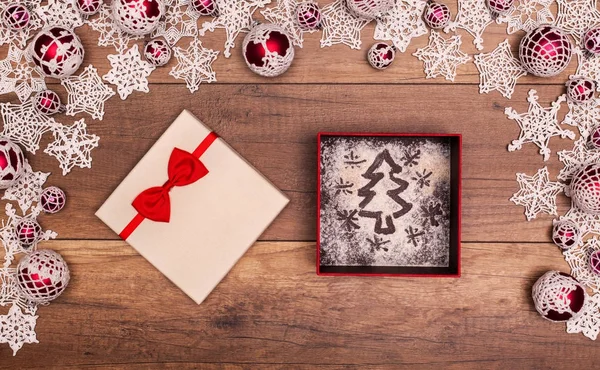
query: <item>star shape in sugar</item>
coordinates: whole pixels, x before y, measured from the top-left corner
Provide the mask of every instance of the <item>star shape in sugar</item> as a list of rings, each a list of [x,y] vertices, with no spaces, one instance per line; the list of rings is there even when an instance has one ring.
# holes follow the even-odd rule
[[[557,17],[554,25],[578,39],[580,40],[583,34],[600,22],[600,11],[597,10],[596,0],[557,0],[558,6]]]
[[[519,60],[513,56],[508,39],[501,43],[492,52],[475,55],[475,64],[480,73],[480,93],[488,93],[495,90],[499,91],[504,97],[510,99],[515,88],[518,79],[527,74]]]
[[[235,47],[235,41],[238,35],[242,32],[248,32],[252,27],[255,22],[253,18],[254,12],[259,8],[269,4],[271,0],[216,0],[219,11],[219,15],[212,20],[204,23],[199,31],[199,35],[202,36],[208,31],[212,32],[220,28],[224,28],[226,33],[226,38],[224,54],[227,59],[231,56],[231,49]]]
[[[560,109],[561,105],[566,99],[565,95],[560,96],[549,108],[545,108],[540,105],[538,101],[537,91],[533,89],[529,91],[528,102],[530,103],[528,112],[520,114],[510,107],[505,108],[505,113],[509,119],[515,120],[521,129],[520,137],[514,141],[508,146],[508,150],[512,152],[521,149],[523,144],[530,143],[537,145],[540,149],[539,153],[544,156],[544,161],[549,160],[551,151],[548,147],[550,138],[554,136],[559,136],[563,138],[575,139],[575,135],[572,131],[561,129],[558,123],[557,114]]]
[[[189,1],[176,0],[166,4],[166,11],[164,19],[159,24],[158,28],[152,33],[152,37],[154,38],[162,36],[172,48],[182,37],[194,36],[198,33],[197,22],[199,15],[188,6]]]
[[[600,249],[600,242],[596,237],[589,239],[584,243],[581,243],[563,252],[566,261],[569,265],[571,269],[571,275],[582,284],[592,289],[594,293],[600,293],[600,275],[597,275],[592,269],[590,265],[590,257],[592,253]]]
[[[36,12],[41,19],[45,23],[46,27],[55,26],[61,26],[68,29],[73,29],[81,26],[84,24],[82,16],[76,8],[73,0],[66,1],[64,0],[48,0],[48,5],[37,7]]]
[[[0,31],[0,45],[11,43],[17,44],[20,47],[25,47],[27,43],[27,40],[31,38],[34,32],[42,26],[42,22],[35,12],[30,12],[30,20],[27,26],[19,30],[12,30],[1,24]],[[30,1],[20,1],[20,3],[30,9],[34,9],[39,6],[41,0],[32,0]],[[0,14],[2,14],[8,5],[12,5],[13,1],[2,1],[0,4]]]
[[[54,141],[43,151],[48,155],[53,156],[57,159],[62,170],[63,176],[69,173],[73,167],[90,168],[92,164],[91,151],[98,146],[99,137],[92,134],[87,134],[85,119],[78,120],[70,127],[61,125],[53,128]]]
[[[497,19],[498,23],[507,23],[507,33],[512,34],[521,30],[528,32],[544,24],[552,24],[556,21],[553,14],[550,10],[550,6],[554,3],[554,0],[520,0],[517,5],[513,7],[511,11],[507,15],[501,16]]]
[[[111,65],[110,71],[102,77],[106,81],[117,86],[117,90],[121,99],[125,100],[134,90],[147,93],[149,92],[147,77],[154,71],[155,67],[151,64],[141,59],[137,43],[124,53],[113,55],[108,55],[108,59]]]
[[[2,198],[4,200],[17,201],[23,213],[27,212],[33,203],[39,201],[44,186],[50,173],[46,173],[39,171],[33,171],[28,162],[26,162],[24,166],[24,173],[7,189],[6,189]]]
[[[261,13],[268,22],[279,25],[281,27],[286,31],[293,45],[302,48],[303,44],[304,33],[312,33],[318,30],[303,31],[296,19],[296,9],[301,2],[297,0],[278,0],[276,7],[267,8],[261,11]]]
[[[455,20],[448,25],[445,29],[446,32],[453,31],[457,29],[463,29],[474,37],[474,44],[478,50],[483,50],[483,40],[482,35],[487,26],[492,23],[493,19],[490,11],[486,4],[486,0],[458,0],[458,12]]]
[[[0,343],[8,343],[13,352],[13,357],[21,349],[24,344],[39,343],[36,337],[35,328],[38,316],[26,314],[22,312],[21,308],[16,305],[12,305],[7,315],[0,315]]]
[[[22,145],[25,149],[34,155],[39,148],[39,144],[43,135],[58,123],[52,118],[41,114],[34,106],[32,101],[28,101],[23,104],[18,104],[4,103],[0,104],[0,115],[4,123],[1,135],[10,139]]]
[[[98,46],[105,47],[112,46],[119,52],[121,52],[128,48],[130,40],[139,38],[141,37],[135,37],[128,34],[121,30],[119,26],[113,21],[111,7],[105,3],[100,9],[97,15],[93,18],[86,20],[87,25],[95,31],[101,33],[98,37]]]
[[[457,67],[462,64],[466,64],[470,59],[469,55],[459,50],[462,44],[460,36],[453,36],[448,39],[444,39],[438,32],[432,31],[429,40],[429,44],[425,47],[417,50],[413,55],[423,62],[426,74],[426,78],[435,78],[441,75],[447,80],[454,81],[456,74]]]
[[[322,48],[331,46],[337,44],[343,44],[348,46],[353,49],[361,49],[361,31],[369,22],[369,20],[362,19],[352,14],[346,5],[345,0],[337,0],[325,6],[322,10],[322,27],[323,35],[320,43]]]
[[[564,185],[558,182],[553,182],[549,181],[549,175],[547,166],[538,170],[534,176],[528,176],[523,173],[517,173],[517,180],[520,188],[518,192],[514,194],[510,200],[514,203],[525,207],[525,214],[528,221],[536,218],[537,214],[541,212],[553,215],[557,215],[556,197],[564,189]]]
[[[576,53],[578,57],[578,67],[575,75],[571,75],[570,78],[581,77],[579,76],[586,77],[593,80],[597,82],[597,90],[600,91],[600,56],[596,55],[590,55],[584,50],[576,48]]]
[[[0,62],[0,94],[5,94],[11,92],[15,92],[20,101],[24,102],[30,97],[32,93],[46,89],[44,79],[34,67],[28,53],[14,45],[10,44],[7,57]]]
[[[567,101],[569,111],[566,115],[562,123],[577,127],[579,130],[582,137],[588,138],[592,131],[597,126],[600,121],[600,99],[594,98],[586,102],[579,103]]]
[[[412,39],[428,33],[428,29],[423,20],[423,13],[427,2],[422,0],[398,0],[393,8],[382,16],[377,18],[377,26],[376,24],[374,39],[379,40],[388,40],[393,42],[400,52],[405,52]]]
[[[559,172],[558,179],[565,181],[570,180],[574,174],[578,172],[589,164],[600,162],[600,150],[588,147],[586,138],[582,137],[576,141],[572,150],[567,150],[559,151],[558,154],[559,159],[564,165],[563,169]]]
[[[114,90],[104,83],[93,66],[89,64],[79,76],[71,76],[60,81],[65,88],[68,94],[68,102],[66,105],[66,114],[73,116],[81,112],[89,113],[94,119],[102,120],[104,113],[104,103],[115,94]]]
[[[184,49],[177,47],[173,48],[175,58],[177,59],[177,65],[173,67],[169,74],[175,78],[185,80],[188,88],[192,93],[198,90],[199,86],[203,82],[211,83],[216,81],[216,75],[212,68],[212,63],[217,59],[218,51],[214,51],[203,47],[201,41],[195,39],[192,40],[188,49]]]
[[[600,294],[593,294],[595,295],[588,296],[582,311],[577,317],[571,319],[566,322],[567,328],[567,333],[575,334],[576,333],[583,333],[588,338],[592,340],[596,340],[598,335],[600,332]]]

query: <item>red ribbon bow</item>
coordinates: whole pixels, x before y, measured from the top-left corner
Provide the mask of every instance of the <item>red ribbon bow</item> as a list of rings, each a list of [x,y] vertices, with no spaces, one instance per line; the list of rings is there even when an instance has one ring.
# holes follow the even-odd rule
[[[164,185],[147,189],[138,195],[133,202],[132,205],[142,217],[158,222],[169,222],[171,210],[170,197],[169,193],[173,187],[179,187],[186,186],[195,182],[207,175],[209,171],[201,161],[191,153],[185,151],[178,148],[174,148],[171,154],[168,165],[168,179]]]

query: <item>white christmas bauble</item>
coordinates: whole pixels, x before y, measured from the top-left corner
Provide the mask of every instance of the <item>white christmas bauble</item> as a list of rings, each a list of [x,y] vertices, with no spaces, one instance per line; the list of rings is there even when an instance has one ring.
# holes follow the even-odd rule
[[[559,74],[566,69],[572,58],[572,45],[567,35],[561,29],[548,25],[543,25],[531,31],[521,39],[519,50],[519,57],[524,68],[530,73],[539,77],[551,77]]]
[[[582,211],[589,214],[596,215],[600,215],[600,164],[593,164],[587,166],[573,176],[570,186],[570,194],[574,205]]]
[[[347,6],[352,13],[359,17],[367,19],[373,19],[388,12],[393,8],[395,4],[395,0],[346,0]]]
[[[371,47],[367,54],[367,58],[371,66],[376,69],[383,70],[389,67],[393,63],[395,56],[395,48],[392,46],[382,42],[378,42]]]
[[[556,322],[565,321],[577,317],[582,314],[587,295],[581,284],[574,278],[568,274],[557,271],[548,271],[536,281],[532,288],[532,296],[535,307],[539,314],[548,320]]]
[[[61,79],[70,76],[77,71],[83,61],[84,55],[84,49],[78,36],[71,30],[57,26],[47,28],[39,32],[32,41],[29,46],[29,54],[41,73],[46,76]]]
[[[170,48],[166,41],[162,39],[154,39],[145,44],[144,51],[144,56],[148,62],[156,66],[163,66],[167,64],[171,58],[172,53]]]
[[[113,0],[112,5],[113,19],[121,29],[125,32],[135,36],[143,36],[152,32],[158,28],[161,19],[165,14],[165,6],[163,0]]]
[[[68,266],[60,254],[52,250],[46,249],[42,249],[33,252],[22,258],[17,267],[17,284],[24,297],[33,302],[41,304],[47,303],[57,298],[66,288],[70,279],[70,274]]]
[[[25,159],[21,148],[6,137],[0,137],[0,189],[6,189],[12,185],[24,172],[24,165]]]
[[[290,38],[282,28],[273,24],[260,24],[253,28],[246,36],[243,42],[243,52],[244,58],[249,68],[254,72],[265,77],[276,77],[286,72],[291,65],[295,54]]]

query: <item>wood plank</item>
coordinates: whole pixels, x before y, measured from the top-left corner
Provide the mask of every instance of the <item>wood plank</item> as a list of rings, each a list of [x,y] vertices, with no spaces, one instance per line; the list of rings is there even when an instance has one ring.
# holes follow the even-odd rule
[[[72,283],[63,296],[47,307],[40,307],[37,328],[39,345],[25,345],[15,358],[6,345],[0,346],[1,367],[12,368],[37,367],[116,367],[128,365],[184,367],[225,362],[235,368],[257,368],[261,364],[274,364],[276,368],[312,368],[316,363],[340,368],[343,364],[385,368],[515,369],[528,368],[594,368],[600,351],[596,343],[580,335],[565,334],[565,324],[554,324],[542,319],[534,310],[529,293],[534,280],[548,269],[568,270],[560,252],[550,244],[464,244],[463,249],[463,277],[459,279],[355,278],[324,278],[315,275],[315,244],[306,242],[256,243],[202,305],[196,305],[123,241],[56,241],[44,245],[63,253],[72,271]]]

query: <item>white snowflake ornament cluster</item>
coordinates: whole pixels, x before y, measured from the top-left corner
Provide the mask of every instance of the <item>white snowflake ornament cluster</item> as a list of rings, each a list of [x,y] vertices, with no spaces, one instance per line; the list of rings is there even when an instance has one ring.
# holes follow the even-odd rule
[[[173,49],[175,58],[177,59],[177,65],[173,67],[169,74],[175,78],[185,80],[187,87],[192,93],[198,90],[201,82],[210,83],[216,81],[216,75],[212,68],[212,64],[217,58],[218,52],[210,49],[204,48],[199,40],[193,40],[187,49],[176,47]]]
[[[152,37],[162,37],[166,40],[170,47],[172,47],[183,37],[193,37],[198,33],[197,20],[199,19],[199,15],[189,7],[189,0],[171,0],[171,4],[167,4],[164,19],[160,21],[157,29],[152,33]]]
[[[459,9],[455,20],[448,25],[445,29],[446,33],[451,30],[463,29],[474,37],[474,43],[478,50],[483,50],[483,33],[489,24],[490,25],[493,21],[492,15],[486,3],[486,0],[458,0]]]
[[[42,27],[42,22],[36,13],[30,11],[30,17],[28,25],[18,30],[13,30],[0,24],[0,45],[14,43],[20,47],[24,47],[29,39],[33,36],[34,32]],[[19,3],[30,9],[36,9],[40,4],[42,0],[23,0]],[[13,1],[2,1],[0,4],[0,15],[4,12],[7,6],[12,5]]]
[[[25,213],[29,210],[33,203],[38,202],[42,193],[44,184],[45,184],[50,174],[39,171],[33,171],[33,170],[27,161],[24,167],[24,172],[9,188],[5,190],[4,194],[1,199],[17,202],[23,213]]]
[[[21,308],[16,305],[12,305],[7,315],[0,315],[0,343],[8,343],[13,352],[13,356],[22,348],[23,344],[39,343],[36,337],[35,328],[38,316],[25,313],[22,312]]]
[[[126,33],[117,25],[113,18],[111,8],[108,4],[104,4],[97,15],[93,18],[87,20],[86,22],[89,27],[100,34],[98,37],[98,46],[105,47],[114,47],[117,52],[121,52],[128,48],[128,46],[131,40],[137,39],[140,37],[133,36]]]
[[[142,60],[137,44],[122,54],[108,55],[108,59],[111,65],[110,71],[102,77],[106,81],[117,86],[117,90],[121,99],[124,100],[134,91],[138,91],[148,93],[149,91],[147,78],[154,70],[156,67],[146,61]]]
[[[15,92],[21,102],[26,102],[33,92],[41,91],[46,89],[44,78],[34,67],[34,65],[28,53],[13,44],[10,44],[7,57],[0,62],[0,94],[5,94],[11,92]]]
[[[72,30],[83,25],[84,21],[73,0],[48,0],[48,2],[45,6],[41,6],[36,9],[36,12],[40,18],[44,23],[46,27],[55,26],[60,26]]]
[[[525,214],[528,221],[535,219],[538,213],[543,212],[552,215],[557,215],[556,196],[563,191],[564,185],[558,182],[553,182],[549,180],[549,174],[547,166],[538,170],[535,175],[529,176],[523,173],[517,173],[517,181],[520,187],[519,191],[513,195],[510,200],[514,203],[525,207]]]
[[[388,41],[392,41],[396,47],[401,52],[405,52],[412,39],[427,34],[428,29],[423,19],[423,13],[426,6],[427,2],[423,0],[398,0],[392,9],[385,14],[377,18],[377,26],[376,24],[374,39]]]
[[[558,153],[559,160],[563,162],[564,166],[559,173],[558,178],[563,181],[569,181],[572,177],[575,174],[589,164],[598,163],[600,162],[600,150],[589,147],[586,138],[582,137],[575,141],[573,149],[560,151]]]
[[[556,21],[553,14],[550,10],[550,6],[554,3],[554,0],[519,0],[517,5],[506,15],[501,15],[497,20],[498,23],[507,23],[507,33],[512,34],[519,31],[529,32],[538,27],[544,24],[552,24]]]
[[[2,131],[0,135],[4,136],[21,145],[30,153],[35,154],[39,148],[41,139],[44,133],[48,132],[57,124],[54,119],[40,113],[31,100],[23,104],[18,104],[4,103],[0,104],[0,115],[4,123]]]
[[[600,241],[594,237],[582,243],[563,252],[565,259],[571,268],[571,275],[582,284],[592,289],[595,294],[600,293],[600,276],[593,271],[590,265],[590,258],[593,252],[600,250]]]
[[[361,45],[361,31],[370,21],[358,17],[351,12],[346,5],[346,0],[336,0],[324,7],[322,12],[323,20],[323,32],[321,42],[321,47],[329,47],[336,44],[343,44],[348,46],[353,49],[360,49]]]
[[[588,138],[592,132],[598,125],[600,122],[600,99],[594,98],[588,101],[579,103],[567,101],[569,111],[566,115],[562,123],[570,125],[578,128],[582,138]]]
[[[95,135],[87,133],[87,126],[84,119],[77,121],[71,126],[64,126],[62,125],[53,127],[52,131],[54,136],[54,141],[48,145],[44,152],[49,155],[54,157],[59,161],[59,165],[62,170],[63,175],[68,174],[74,166],[82,168],[91,168],[92,162],[91,151],[98,146],[99,138]]]
[[[430,37],[428,46],[417,50],[413,55],[424,63],[426,78],[435,78],[441,75],[447,80],[454,81],[457,71],[457,67],[462,64],[466,64],[470,59],[468,55],[460,50],[462,44],[460,35],[453,36],[448,39],[444,39],[438,32],[432,31]]]
[[[600,332],[600,294],[595,294],[591,296],[588,295],[584,306],[580,315],[566,322],[567,328],[567,333],[583,333],[588,338],[592,340],[596,340],[598,335]]]
[[[317,31],[316,29],[308,30],[304,30],[296,19],[298,6],[304,1],[300,0],[277,0],[277,4],[275,7],[267,8],[261,11],[261,13],[268,22],[278,25],[285,30],[286,33],[289,37],[293,45],[302,48],[304,37],[304,33],[312,33]]]
[[[503,41],[505,42],[500,43],[496,49],[489,53],[475,55],[475,63],[480,73],[480,83],[479,85],[480,93],[488,93],[495,90],[499,92],[505,97],[510,99],[515,88],[517,81],[520,77],[525,76],[527,73],[518,59],[513,56],[508,40]]]
[[[579,40],[585,32],[592,28],[600,22],[600,12],[597,8],[596,0],[556,0],[558,4],[558,11],[555,25],[565,32],[570,34]]]
[[[68,93],[68,102],[66,105],[66,114],[73,116],[79,113],[84,112],[90,115],[95,119],[102,120],[104,113],[104,103],[115,94],[114,90],[104,83],[93,66],[89,64],[79,76],[72,76],[61,81]]]

